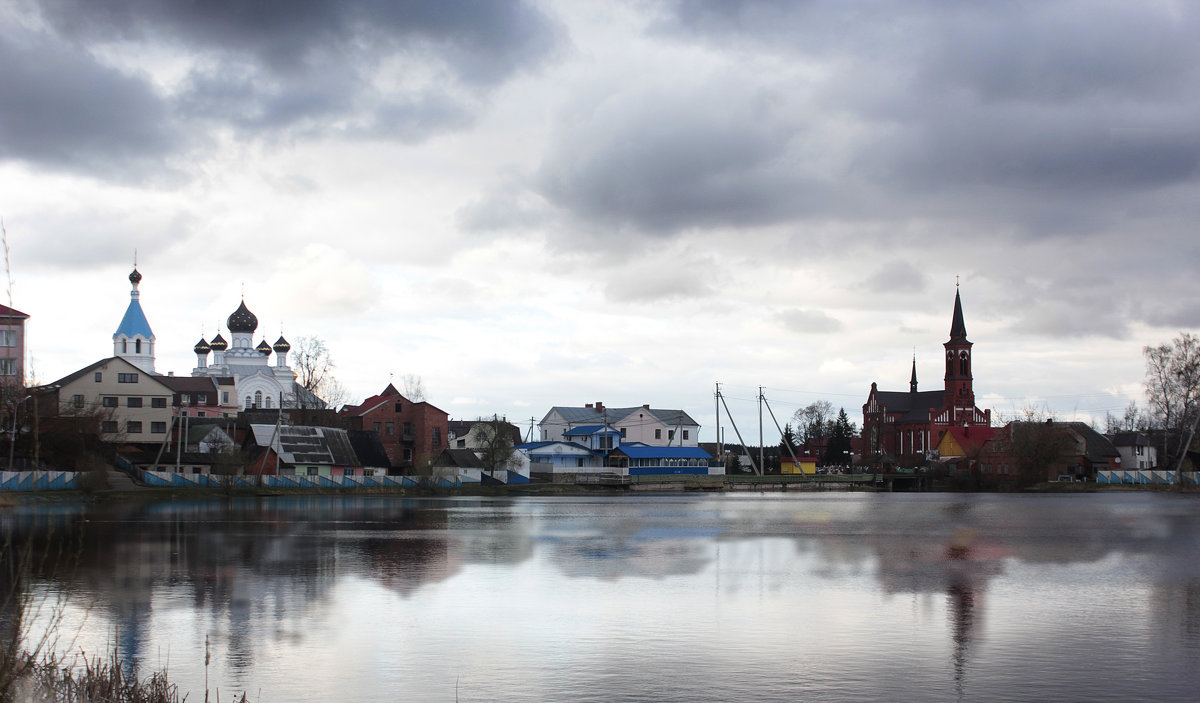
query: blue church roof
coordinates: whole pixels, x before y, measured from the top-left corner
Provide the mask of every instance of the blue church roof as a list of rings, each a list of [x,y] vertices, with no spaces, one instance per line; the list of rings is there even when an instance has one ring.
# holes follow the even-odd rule
[[[138,301],[134,299],[130,303],[113,337],[116,338],[123,335],[130,338],[141,336],[148,339],[153,338],[154,335]]]

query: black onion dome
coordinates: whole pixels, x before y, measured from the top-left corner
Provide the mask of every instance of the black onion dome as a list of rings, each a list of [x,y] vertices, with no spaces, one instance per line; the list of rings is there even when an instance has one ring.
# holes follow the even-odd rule
[[[138,284],[142,279],[142,274],[135,268],[128,277],[131,283]]]
[[[253,333],[257,327],[258,322],[257,318],[246,306],[243,300],[236,311],[229,316],[227,320],[227,328],[233,333]]]
[[[261,342],[257,345],[256,350],[265,355],[269,355],[271,352],[271,346],[266,342],[264,337]]]
[[[273,348],[277,353],[285,353],[291,350],[291,346],[281,334],[279,339],[274,343]]]
[[[194,352],[198,354],[208,354],[211,348],[207,341],[201,338],[194,347]]]
[[[212,351],[225,351],[229,347],[227,342],[218,332],[218,335],[212,339],[209,344]]]

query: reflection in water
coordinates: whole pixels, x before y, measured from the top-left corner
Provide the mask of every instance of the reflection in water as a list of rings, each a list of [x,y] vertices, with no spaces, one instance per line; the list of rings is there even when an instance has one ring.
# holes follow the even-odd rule
[[[112,645],[144,674],[169,662],[173,676],[193,690],[203,687],[204,639],[210,638],[221,686],[257,691],[274,700],[329,698],[377,700],[379,692],[404,692],[414,699],[449,698],[455,682],[467,683],[476,699],[537,700],[782,700],[1074,699],[1180,698],[1200,681],[1190,663],[1200,652],[1200,519],[1190,499],[1158,495],[1009,496],[823,494],[775,496],[658,496],[493,500],[326,496],[24,507],[0,513],[3,529],[42,554],[70,555],[0,572],[0,586],[70,600],[81,645],[92,652]],[[1107,665],[1131,667],[1116,683],[1096,685],[1094,659],[1107,655]],[[20,616],[9,609],[0,618],[12,632]],[[921,606],[930,597],[946,604],[942,611]]]

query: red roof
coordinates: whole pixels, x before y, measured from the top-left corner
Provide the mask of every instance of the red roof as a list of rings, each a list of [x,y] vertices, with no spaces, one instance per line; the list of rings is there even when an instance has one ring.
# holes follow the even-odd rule
[[[997,433],[999,428],[987,426],[950,426],[947,431],[964,451],[968,452],[980,447]]]
[[[22,319],[28,319],[30,315],[14,309],[10,307],[0,304],[0,317],[16,317]]]

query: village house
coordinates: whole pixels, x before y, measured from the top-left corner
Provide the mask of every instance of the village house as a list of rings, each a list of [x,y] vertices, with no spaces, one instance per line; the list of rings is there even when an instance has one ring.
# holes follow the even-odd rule
[[[635,407],[617,408],[606,407],[602,402],[586,403],[583,407],[553,406],[538,425],[541,441],[556,441],[565,439],[567,431],[578,426],[610,426],[616,428],[623,441],[641,443],[652,446],[698,446],[698,436],[700,425],[683,410],[656,409],[647,404]]]

